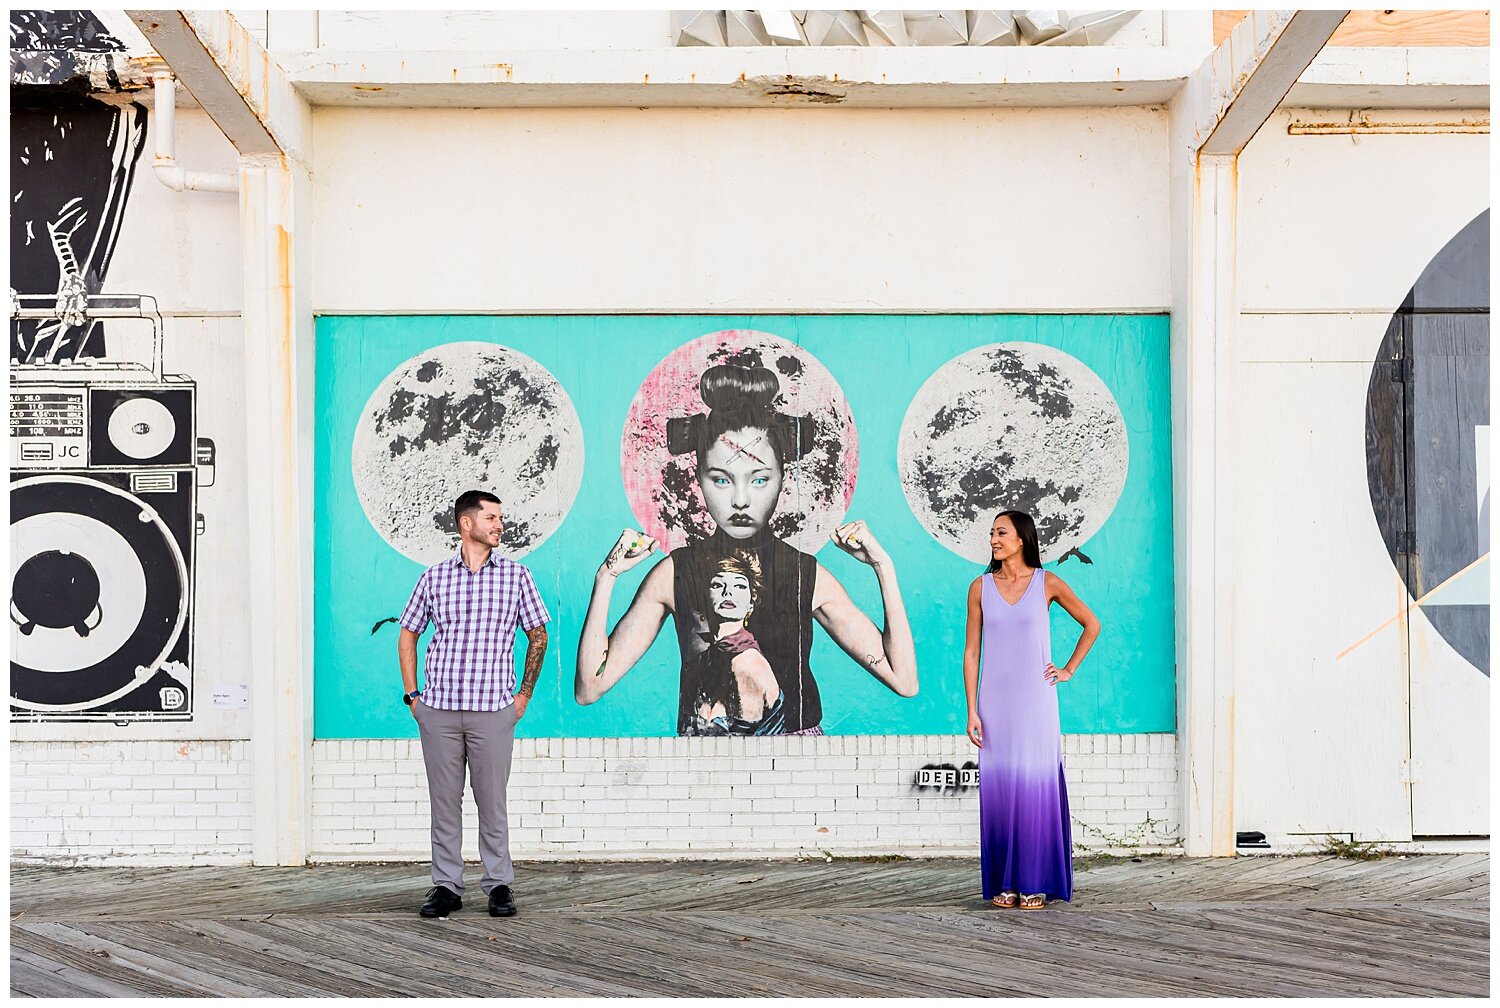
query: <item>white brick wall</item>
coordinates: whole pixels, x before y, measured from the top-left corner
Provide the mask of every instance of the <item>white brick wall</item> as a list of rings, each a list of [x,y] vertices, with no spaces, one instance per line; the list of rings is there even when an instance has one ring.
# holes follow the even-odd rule
[[[536,739],[517,742],[510,794],[513,853],[518,857],[708,857],[836,853],[974,854],[977,849],[977,796],[973,791],[943,793],[915,788],[916,771],[929,764],[964,765],[975,753],[962,736],[832,736],[755,739]],[[11,849],[15,861],[52,863],[243,864],[250,861],[253,798],[247,741],[11,742]],[[340,740],[314,743],[312,846],[315,860],[426,859],[429,854],[426,779],[416,740]],[[1095,850],[1173,845],[1178,829],[1174,739],[1171,735],[1082,735],[1063,738],[1076,844]],[[466,854],[477,858],[475,811],[466,797]]]
[[[940,793],[915,788],[916,771],[929,764],[961,766],[976,754],[963,736],[830,736],[751,739],[526,739],[517,742],[509,791],[512,852],[518,858],[580,857],[758,856],[825,850],[835,854],[882,853],[969,854],[977,853],[977,792]],[[415,740],[333,740],[313,744],[313,860],[426,859],[429,853],[427,792],[419,745]],[[1064,736],[1064,756],[1077,844],[1093,849],[1150,848],[1174,845],[1178,832],[1175,738],[1170,734]],[[465,856],[477,858],[477,820],[471,797],[465,796]]]
[[[14,861],[56,863],[245,864],[251,861],[252,792],[247,741],[98,741],[10,742],[11,783],[11,854]]]

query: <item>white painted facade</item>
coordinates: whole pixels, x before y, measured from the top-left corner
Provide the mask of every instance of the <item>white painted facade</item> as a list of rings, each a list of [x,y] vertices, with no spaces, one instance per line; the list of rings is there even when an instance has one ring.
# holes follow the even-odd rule
[[[314,109],[313,301],[319,312],[896,312],[1163,311],[1169,303],[1165,120],[1161,112],[1144,109],[952,110],[424,109],[420,110]],[[351,250],[388,247],[392,256],[351,255]],[[929,179],[945,180],[918,198],[908,194]]]
[[[298,313],[1168,312],[1176,303],[1172,136],[1163,100],[1106,108],[1073,97],[1021,108],[311,107],[306,145],[310,182],[287,211]],[[1232,825],[1292,846],[1325,832],[1375,839],[1487,834],[1488,682],[1413,619],[1409,658],[1392,630],[1335,659],[1407,602],[1370,515],[1363,451],[1364,386],[1385,323],[1431,255],[1488,204],[1485,135],[1292,136],[1293,109],[1275,114],[1239,159],[1234,353],[1220,367],[1234,467],[1214,499],[1232,549],[1217,591],[1231,606],[1213,659],[1231,671]],[[247,502],[279,463],[265,433],[246,450],[257,409],[247,367],[274,378],[278,362],[247,360],[247,305],[240,202],[234,195],[168,191],[145,170],[138,175],[108,287],[154,294],[168,315],[166,365],[199,381],[201,433],[219,441],[218,482],[202,494],[195,719],[184,725],[12,725],[12,855],[32,861],[232,862],[426,857],[425,786],[415,740],[298,740],[296,719],[311,694],[309,657],[297,695],[281,695],[307,641],[272,648],[263,636],[276,614],[247,606],[247,594],[273,585],[238,577],[280,532]],[[523,739],[510,789],[516,857],[976,852],[974,797],[917,793],[910,782],[919,767],[971,758],[962,736],[752,740],[726,760],[723,739]],[[370,63],[407,50],[550,51],[554,69],[579,65],[564,47],[674,60],[666,12],[533,16],[261,13],[241,20],[286,68],[314,66],[325,53],[371,53]],[[1092,847],[1176,846],[1183,833],[1184,746],[1170,735],[1065,737],[1076,841]],[[1389,51],[1326,52],[1297,86],[1357,105],[1377,93],[1393,109],[1441,92],[1476,108],[1474,51],[1415,59],[1453,72],[1386,80]],[[1162,77],[1209,54],[1207,15],[1147,14],[1110,42]],[[177,157],[190,170],[235,171],[236,151],[198,108],[179,109]],[[943,53],[922,53],[935,89],[911,104],[971,103],[974,83],[945,83]],[[622,82],[595,83],[596,101],[617,106]],[[1064,73],[1029,94],[1074,94]],[[291,802],[302,811],[291,829],[268,813]],[[571,669],[555,640],[546,675]],[[304,411],[297,438],[309,441],[316,412]],[[562,78],[531,94],[564,93]],[[1287,563],[1262,563],[1269,544]]]
[[[1236,824],[1294,842],[1303,834],[1352,833],[1361,838],[1395,840],[1488,833],[1490,682],[1437,635],[1421,607],[1392,622],[1411,603],[1381,541],[1365,485],[1365,399],[1373,361],[1391,317],[1431,258],[1489,203],[1489,137],[1473,133],[1300,135],[1289,132],[1294,123],[1335,121],[1344,116],[1323,109],[1278,112],[1247,148],[1240,165],[1240,221],[1245,240],[1239,257],[1234,426],[1239,461],[1232,516],[1239,529],[1232,650],[1235,664]],[[1445,114],[1371,113],[1372,119],[1407,123],[1451,119]],[[1286,561],[1262,562],[1268,541],[1285,551]]]

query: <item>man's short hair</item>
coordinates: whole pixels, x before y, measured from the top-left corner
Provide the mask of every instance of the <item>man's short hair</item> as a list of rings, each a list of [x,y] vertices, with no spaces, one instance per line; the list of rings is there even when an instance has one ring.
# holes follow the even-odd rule
[[[457,498],[454,507],[455,529],[459,528],[459,519],[464,515],[479,511],[485,503],[501,504],[500,500],[494,495],[486,491],[476,490],[471,490],[465,492]]]

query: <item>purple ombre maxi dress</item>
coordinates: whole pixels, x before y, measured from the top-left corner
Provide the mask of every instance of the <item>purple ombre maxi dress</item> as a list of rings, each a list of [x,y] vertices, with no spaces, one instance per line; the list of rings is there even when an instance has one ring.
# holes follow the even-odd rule
[[[1061,755],[1060,721],[1056,687],[1044,679],[1045,666],[1051,660],[1049,615],[1044,570],[1038,569],[1014,607],[1005,601],[989,572],[984,575],[981,595],[983,619],[982,660],[977,703],[983,742],[979,755],[981,858],[984,898],[990,900],[1003,890],[1031,894],[1044,893],[1051,901],[1072,899],[1071,826]]]

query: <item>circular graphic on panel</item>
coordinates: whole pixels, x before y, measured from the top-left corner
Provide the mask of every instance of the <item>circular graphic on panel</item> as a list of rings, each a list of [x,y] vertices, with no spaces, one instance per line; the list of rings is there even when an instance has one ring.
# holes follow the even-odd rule
[[[1489,214],[1486,210],[1462,229],[1429,262],[1389,322],[1371,372],[1366,401],[1366,462],[1371,503],[1386,548],[1412,599],[1419,602],[1428,621],[1457,653],[1487,676],[1490,668],[1488,530],[1489,500]]]
[[[138,460],[152,459],[166,451],[171,445],[176,435],[176,422],[168,408],[157,400],[145,398],[127,399],[113,409],[109,417],[107,429],[111,443],[125,455]]]
[[[1036,523],[1043,562],[1052,562],[1083,543],[1104,524],[1122,492],[1128,468],[1128,439],[1121,411],[1103,381],[1083,363],[1061,350],[1037,343],[1013,342],[978,347],[945,363],[922,385],[903,420],[898,447],[898,465],[905,497],[918,520],[939,542],[963,558],[982,563],[989,557],[988,536],[995,514],[1012,509],[1030,512]]]
[[[83,710],[100,706],[128,692],[156,672],[176,644],[184,625],[188,601],[186,567],[176,539],[153,509],[128,492],[80,476],[40,476],[17,481],[11,485],[11,698],[16,707],[41,710]]]
[[[454,552],[458,540],[452,513],[454,501],[466,490],[485,489],[500,497],[503,516],[502,552],[516,559],[539,547],[558,527],[573,504],[582,479],[584,449],[581,426],[571,400],[554,376],[529,356],[501,345],[479,342],[457,342],[431,348],[407,360],[382,381],[363,408],[354,436],[351,462],[355,489],[368,520],[390,545],[414,561],[430,566]]]
[[[748,377],[755,368],[753,396],[762,396],[765,402],[729,402],[720,404],[722,410],[769,408],[783,429],[778,445],[797,445],[790,452],[782,447],[781,488],[768,522],[772,535],[809,554],[817,553],[846,514],[857,478],[858,446],[854,420],[839,384],[819,360],[801,346],[767,333],[751,330],[726,330],[702,336],[677,348],[660,361],[646,377],[631,404],[622,437],[621,462],[624,485],[633,512],[643,530],[669,551],[712,534],[715,527],[700,490],[696,450],[670,451],[669,428],[691,438],[692,418],[711,412],[702,395],[702,376],[711,368],[726,364]],[[753,454],[763,449],[759,444],[741,446]]]

